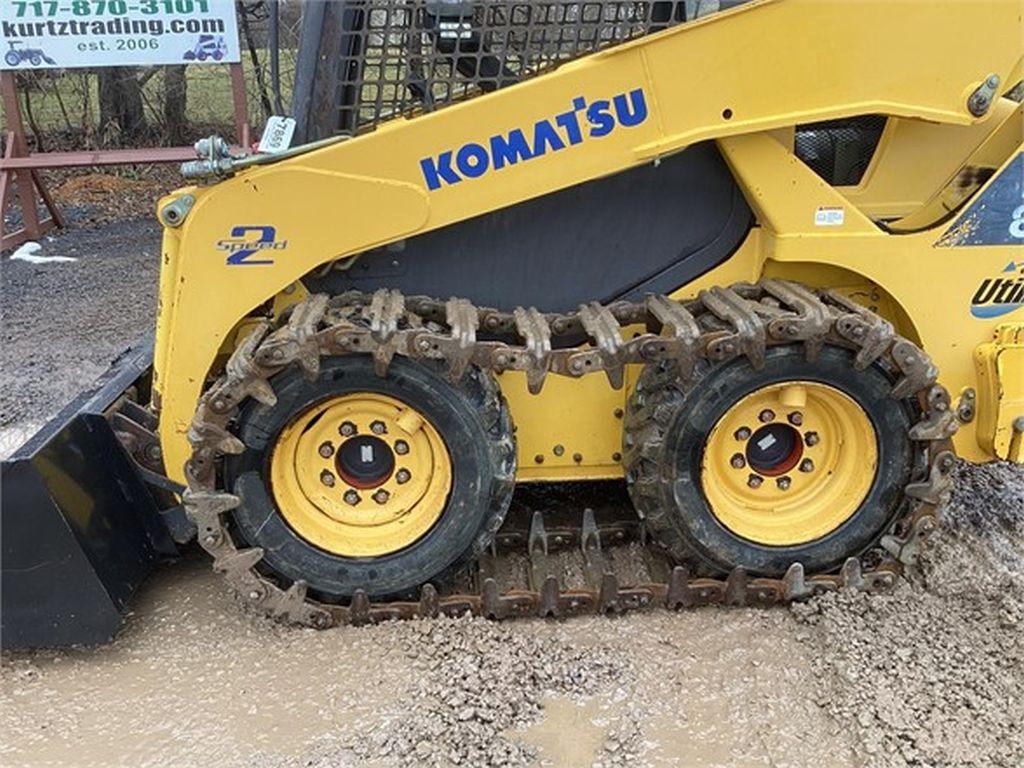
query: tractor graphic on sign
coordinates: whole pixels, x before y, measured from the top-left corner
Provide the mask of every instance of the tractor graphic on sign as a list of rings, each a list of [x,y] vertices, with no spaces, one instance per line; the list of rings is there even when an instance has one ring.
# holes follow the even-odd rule
[[[44,61],[50,65],[56,65],[57,62],[45,54],[43,50],[35,48],[25,48],[23,41],[15,41],[9,41],[10,50],[5,53],[4,59],[7,65],[11,67],[16,67],[27,60],[34,67],[40,66]]]
[[[216,37],[212,35],[200,35],[199,39],[194,47],[183,55],[184,60],[189,61],[198,61],[202,62],[212,58],[215,61],[220,61],[226,56],[228,51],[226,42],[223,36]]]

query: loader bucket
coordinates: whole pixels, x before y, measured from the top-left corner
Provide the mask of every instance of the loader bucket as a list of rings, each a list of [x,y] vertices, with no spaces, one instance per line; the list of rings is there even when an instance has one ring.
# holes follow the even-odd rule
[[[152,336],[143,338],[122,355],[90,390],[82,393],[1,464],[0,492],[0,641],[4,648],[43,647],[99,644],[113,639],[130,596],[159,560],[178,554],[160,514],[154,496],[108,420],[112,408],[132,386],[147,390],[152,360]]]

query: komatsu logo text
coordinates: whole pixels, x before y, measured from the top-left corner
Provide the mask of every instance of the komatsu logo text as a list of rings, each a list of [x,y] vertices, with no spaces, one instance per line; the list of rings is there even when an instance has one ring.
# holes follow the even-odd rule
[[[626,93],[618,94],[609,99],[599,99],[588,103],[584,97],[574,97],[571,110],[537,121],[530,129],[516,128],[506,133],[493,135],[481,143],[469,142],[457,149],[445,151],[434,157],[422,158],[420,164],[428,189],[436,190],[445,185],[453,185],[467,179],[479,178],[490,171],[496,171],[580,144],[589,139],[597,139],[607,136],[619,126],[630,128],[642,124],[649,115],[643,90],[638,88]]]

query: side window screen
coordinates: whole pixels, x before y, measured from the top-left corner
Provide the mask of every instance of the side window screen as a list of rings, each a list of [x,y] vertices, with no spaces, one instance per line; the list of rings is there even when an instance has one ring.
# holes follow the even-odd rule
[[[867,115],[847,119],[807,124],[796,127],[795,152],[797,156],[828,183],[833,186],[850,186],[859,184],[877,148],[887,117],[879,115]]]

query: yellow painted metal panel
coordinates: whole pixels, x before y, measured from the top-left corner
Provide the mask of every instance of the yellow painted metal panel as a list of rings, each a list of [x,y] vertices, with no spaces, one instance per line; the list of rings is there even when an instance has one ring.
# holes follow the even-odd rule
[[[1000,320],[973,317],[970,311],[973,294],[984,279],[1001,275],[1008,262],[1022,259],[1024,250],[1019,246],[936,247],[946,225],[904,235],[891,235],[867,221],[834,189],[821,186],[819,178],[802,163],[794,163],[792,154],[769,135],[755,135],[725,139],[720,144],[731,167],[741,180],[753,204],[763,211],[766,230],[764,234],[770,264],[800,264],[813,271],[815,265],[835,265],[882,287],[913,325],[914,334],[940,369],[940,380],[953,394],[978,385],[971,353],[977,346],[990,340]],[[976,421],[962,426],[953,440],[960,456],[979,462],[992,457],[991,450],[978,443]],[[853,215],[853,226],[816,227],[814,213],[819,206],[838,207]],[[1012,155],[1024,149],[1020,144]],[[1024,306],[1014,312],[1024,314]]]
[[[982,447],[997,457],[1024,463],[1024,360],[1024,324],[1003,324],[996,329],[991,340],[978,346],[974,355],[978,378],[977,438]]]
[[[161,436],[169,474],[180,481],[189,451],[185,435],[197,398],[222,346],[240,320],[321,263],[635,166],[700,140],[785,128],[799,122],[878,112],[962,125],[977,122],[965,107],[968,94],[992,71],[1004,78],[1020,68],[1019,3],[1009,0],[965,3],[885,2],[832,3],[813,0],[763,0],[575,61],[533,80],[413,119],[397,119],[364,136],[242,173],[215,186],[178,191],[195,196],[195,205],[180,228],[167,230],[164,242],[156,357],[158,395],[162,405]],[[577,142],[564,138],[568,146],[430,191],[419,161],[522,128],[530,133],[576,112],[575,100],[609,109],[608,99],[633,95],[635,118],[640,92],[647,118]],[[857,262],[844,242],[865,246],[870,223],[852,214],[845,231],[817,239],[809,225],[792,232],[776,227],[762,241],[764,257],[817,261],[828,241],[827,261],[848,266]],[[273,228],[276,250],[271,264],[230,265],[223,248],[237,225]],[[877,260],[927,251],[925,241],[887,245],[880,235],[867,268],[878,283],[888,286]],[[775,181],[761,174],[779,170],[773,161],[743,179],[753,198]],[[928,340],[974,346],[958,329],[943,329]],[[816,241],[813,249],[779,246],[783,239]],[[825,191],[796,174],[811,199]],[[922,271],[922,261],[907,258],[908,270]],[[799,220],[798,210],[788,209],[786,222]],[[889,291],[901,301],[902,285]],[[787,151],[783,163],[799,165]],[[785,196],[801,194],[787,187]]]
[[[1020,122],[1019,106],[1005,99],[994,105],[989,121],[966,126],[956,126],[899,118],[890,118],[861,183],[854,187],[845,187],[840,191],[847,200],[872,219],[893,219],[911,214],[921,208],[942,188],[957,181],[961,169],[975,151],[993,132],[993,125],[1016,119],[1018,138],[1024,129]],[[932,225],[934,217],[924,221],[922,226]]]

